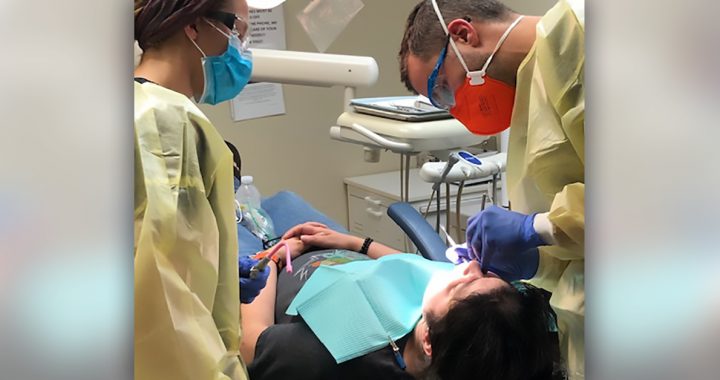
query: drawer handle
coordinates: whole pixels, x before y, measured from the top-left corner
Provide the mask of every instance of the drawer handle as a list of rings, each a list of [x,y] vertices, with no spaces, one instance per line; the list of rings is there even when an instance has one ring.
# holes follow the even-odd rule
[[[383,216],[383,213],[380,211],[376,211],[371,208],[366,208],[366,212],[378,218]]]
[[[381,205],[381,201],[380,200],[376,200],[370,197],[371,196],[367,196],[363,199],[369,204],[373,204],[371,205],[379,206]]]

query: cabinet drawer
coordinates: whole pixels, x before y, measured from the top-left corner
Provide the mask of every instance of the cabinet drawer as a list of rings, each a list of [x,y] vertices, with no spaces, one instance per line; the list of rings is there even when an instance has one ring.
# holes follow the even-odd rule
[[[387,214],[387,207],[375,197],[365,198],[359,198],[355,196],[348,196],[349,216],[349,228],[351,233],[361,236],[370,237],[379,242],[386,245],[399,250],[404,250],[404,234],[391,218]]]

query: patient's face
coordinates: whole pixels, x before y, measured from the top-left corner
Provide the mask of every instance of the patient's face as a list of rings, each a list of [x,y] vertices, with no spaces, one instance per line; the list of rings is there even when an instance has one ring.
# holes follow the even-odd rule
[[[423,299],[423,316],[431,315],[436,318],[440,318],[446,314],[453,301],[460,300],[476,293],[485,293],[497,288],[510,285],[492,273],[483,274],[478,261],[472,260],[472,261],[458,265],[450,272],[441,272],[434,274],[426,289]]]

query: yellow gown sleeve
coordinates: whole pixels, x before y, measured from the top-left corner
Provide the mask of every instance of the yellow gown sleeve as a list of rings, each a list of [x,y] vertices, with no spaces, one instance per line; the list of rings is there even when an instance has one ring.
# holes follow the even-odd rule
[[[574,253],[562,258],[569,260],[580,259],[584,258],[584,234],[585,230],[584,225],[584,191],[585,185],[582,183],[574,183],[564,187],[562,191],[556,195],[552,204],[548,217],[555,230],[553,235],[557,241],[559,246],[568,248]]]
[[[558,243],[557,245],[540,247],[540,261],[538,271],[533,280],[533,284],[553,292],[560,278],[563,274],[571,261],[584,260],[584,183],[574,183],[564,187],[562,191],[555,196],[548,217],[555,230],[553,234]]]

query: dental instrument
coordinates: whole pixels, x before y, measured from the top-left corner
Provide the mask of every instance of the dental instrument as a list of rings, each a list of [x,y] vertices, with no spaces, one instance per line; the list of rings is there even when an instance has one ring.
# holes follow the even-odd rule
[[[278,252],[280,248],[284,247],[285,249],[286,271],[291,274],[293,270],[292,265],[292,257],[289,245],[285,241],[281,241],[281,242],[277,244],[264,256],[256,264],[251,267],[250,272],[250,279],[256,279],[260,272],[264,271],[267,266],[274,255]]]

